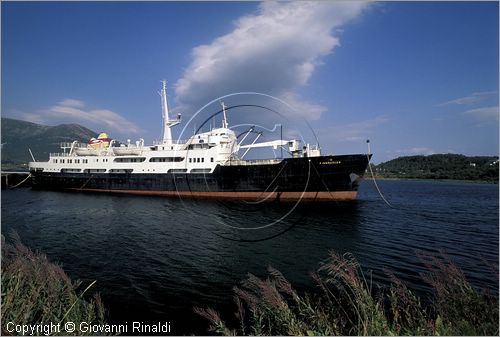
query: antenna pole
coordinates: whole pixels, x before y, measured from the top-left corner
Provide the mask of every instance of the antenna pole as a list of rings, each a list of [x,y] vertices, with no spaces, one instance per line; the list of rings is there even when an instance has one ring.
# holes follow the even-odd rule
[[[227,118],[226,113],[226,109],[225,111],[226,106],[225,106],[224,102],[221,102],[221,103],[223,110],[223,115],[222,128],[228,128]]]
[[[282,144],[283,137],[282,128],[282,124],[280,124],[280,140]],[[281,152],[281,159],[283,159],[283,145],[280,146]]]

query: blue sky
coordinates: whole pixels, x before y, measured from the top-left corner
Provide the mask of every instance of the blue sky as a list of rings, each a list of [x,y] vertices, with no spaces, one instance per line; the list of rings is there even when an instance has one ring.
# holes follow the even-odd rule
[[[228,105],[254,103],[270,106],[281,113],[282,117],[269,116],[269,111],[233,110],[229,115],[230,123],[258,123],[270,128],[277,122],[296,130],[284,134],[292,136],[298,129],[311,143],[314,139],[306,130],[304,119],[309,122],[319,139],[324,153],[365,153],[365,139],[370,138],[375,163],[403,155],[455,152],[470,155],[498,155],[498,115],[498,2],[343,2],[307,2],[275,3],[241,2],[128,2],[124,3],[110,2],[2,2],[2,115],[45,124],[78,123],[97,131],[105,131],[120,139],[144,137],[148,142],[160,137],[161,128],[161,109],[157,91],[163,78],[168,80],[170,105],[174,113],[182,112],[185,122],[206,103],[220,96],[242,91],[255,91],[271,95],[283,100],[293,107],[293,111],[276,101],[242,95],[226,99]],[[204,117],[200,114],[191,124],[202,123]],[[207,115],[217,110],[217,106],[210,106]]]

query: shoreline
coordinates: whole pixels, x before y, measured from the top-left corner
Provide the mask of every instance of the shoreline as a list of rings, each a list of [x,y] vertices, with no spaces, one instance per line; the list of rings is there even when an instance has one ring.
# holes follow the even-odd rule
[[[482,184],[487,184],[498,185],[499,183],[498,181],[476,180],[470,180],[450,179],[446,179],[424,178],[411,178],[389,177],[375,177],[376,180],[391,180],[395,181],[399,180],[414,181],[419,181],[442,182],[457,182],[461,183]],[[364,180],[373,180],[374,178],[370,176],[365,176]]]

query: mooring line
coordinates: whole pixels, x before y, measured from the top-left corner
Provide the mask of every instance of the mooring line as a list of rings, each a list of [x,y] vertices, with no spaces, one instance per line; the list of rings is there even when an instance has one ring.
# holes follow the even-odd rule
[[[281,174],[285,167],[286,167],[287,163],[285,160],[284,163],[278,173],[274,178],[268,185],[264,191],[262,192],[261,192],[260,196],[264,195],[264,193],[266,193],[271,186]],[[279,186],[276,186],[272,192],[267,195],[264,199],[261,199],[255,202],[251,202],[249,201],[244,203],[251,204],[258,204],[263,202],[270,198],[271,194],[275,192]]]
[[[389,203],[382,193],[376,181],[375,176],[372,169],[370,162],[370,142],[371,141],[367,140],[368,151],[367,155],[368,161],[368,166],[372,176],[373,182],[379,194],[382,199],[389,207],[394,208],[396,208],[390,203]]]
[[[10,189],[12,189],[16,188],[22,184],[26,181],[31,177],[31,172],[26,178],[19,183],[13,186],[6,186]]]
[[[333,201],[338,202],[334,197],[328,187],[324,181],[315,165],[311,162],[312,165],[316,172],[322,183],[326,189],[330,196]]]
[[[82,190],[89,181],[93,178],[93,173],[89,178],[79,189],[80,190]]]

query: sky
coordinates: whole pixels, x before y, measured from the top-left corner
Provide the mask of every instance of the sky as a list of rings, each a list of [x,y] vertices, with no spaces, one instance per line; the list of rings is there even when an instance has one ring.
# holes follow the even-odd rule
[[[498,89],[499,69],[498,2],[366,2],[362,1],[225,2],[1,2],[1,116],[50,125],[77,123],[120,140],[144,138],[148,143],[161,137],[160,79],[167,79],[171,116],[182,113],[183,123],[172,131],[175,137],[187,138],[217,110],[222,99],[227,106],[259,105],[229,109],[228,114],[229,125],[240,131],[254,124],[267,133],[262,139],[276,138],[276,124],[282,125],[284,138],[299,137],[308,142],[320,144],[323,154],[366,153],[368,138],[375,163],[406,155],[445,153],[458,153],[468,155],[499,155],[499,126]],[[204,126],[221,123],[219,116]]]

